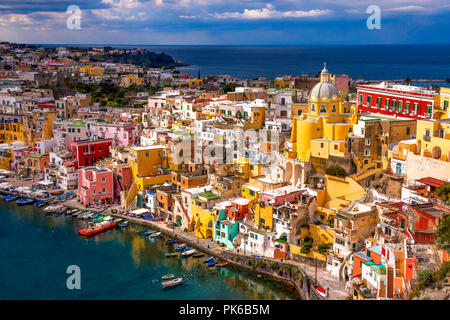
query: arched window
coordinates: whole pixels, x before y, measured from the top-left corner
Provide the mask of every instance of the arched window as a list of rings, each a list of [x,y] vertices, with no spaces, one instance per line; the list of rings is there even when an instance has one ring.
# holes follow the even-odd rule
[[[315,112],[315,104],[312,104],[311,108],[311,112]]]
[[[337,112],[336,105],[333,105],[332,108],[332,112],[335,113]]]
[[[321,113],[326,113],[327,111],[325,105],[321,105],[320,112]]]

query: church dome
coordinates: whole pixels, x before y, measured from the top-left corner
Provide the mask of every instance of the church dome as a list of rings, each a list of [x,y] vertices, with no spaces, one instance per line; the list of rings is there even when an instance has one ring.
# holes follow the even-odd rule
[[[331,83],[327,82],[320,82],[315,85],[311,91],[310,94],[309,98],[312,99],[320,99],[324,97],[327,99],[331,99],[334,96],[339,97],[339,92],[337,88]]]

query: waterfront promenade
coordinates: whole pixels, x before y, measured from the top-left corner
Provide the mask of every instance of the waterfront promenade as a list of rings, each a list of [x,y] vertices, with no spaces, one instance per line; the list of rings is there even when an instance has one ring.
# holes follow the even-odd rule
[[[156,222],[109,212],[109,214],[118,218],[126,219],[131,222],[147,226],[160,231],[169,237],[176,238],[210,255],[216,256],[229,262],[247,268],[249,268],[225,257],[229,255],[236,256],[244,256],[251,257],[251,253],[239,253],[235,250],[231,250],[220,246],[214,241],[210,239],[199,239],[191,232],[185,232],[178,229],[169,227],[164,221]],[[347,296],[345,289],[345,283],[334,278],[325,269],[317,268],[317,282],[319,287],[328,288],[328,295],[325,299],[315,294],[314,297],[306,297],[302,293],[302,299],[313,299],[320,300],[324,299],[335,300],[344,300]],[[287,265],[292,265],[297,267],[311,280],[315,279],[315,267],[293,260],[285,260],[273,259],[264,257],[264,260],[271,261]],[[285,282],[289,281],[293,285],[293,281],[288,280],[275,274],[268,274],[260,272]]]

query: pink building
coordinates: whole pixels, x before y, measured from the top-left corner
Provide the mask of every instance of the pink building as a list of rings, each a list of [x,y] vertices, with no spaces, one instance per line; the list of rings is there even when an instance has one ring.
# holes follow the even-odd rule
[[[92,166],[79,169],[78,174],[78,187],[77,198],[83,205],[96,204],[111,204],[113,200],[113,173],[110,169],[93,167]]]
[[[270,191],[262,192],[260,196],[261,201],[265,203],[265,205],[282,204],[288,203],[292,203],[296,202],[296,199],[301,197],[301,195],[305,190],[290,185],[283,187]]]
[[[92,136],[96,135],[95,136],[106,139],[113,139],[113,146],[128,146],[136,144],[138,140],[136,136],[136,131],[135,127],[128,125],[122,124],[100,123],[90,124]]]

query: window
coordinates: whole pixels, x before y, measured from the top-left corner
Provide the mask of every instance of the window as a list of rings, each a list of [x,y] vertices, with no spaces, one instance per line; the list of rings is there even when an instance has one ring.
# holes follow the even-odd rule
[[[338,144],[335,144],[334,146],[334,150],[338,150]]]
[[[419,107],[417,102],[415,102],[413,106],[413,114],[416,115],[418,114],[418,107]]]
[[[103,184],[106,183],[106,178],[104,177],[102,177],[101,181]]]
[[[326,109],[325,105],[321,105],[320,112],[321,113],[326,113]]]
[[[396,107],[396,100],[392,100],[391,103],[391,111],[395,111]]]
[[[386,98],[385,101],[385,110],[389,109],[389,98]]]
[[[443,106],[443,110],[446,111],[447,111],[449,102],[448,100],[444,100]]]
[[[406,129],[406,135],[410,135],[410,129],[408,126]]]
[[[402,112],[403,102],[404,101],[398,101],[397,108],[397,112]]]
[[[377,97],[377,108],[380,108],[381,106],[381,97]]]
[[[335,113],[337,112],[336,105],[333,105],[332,108],[332,112]]]
[[[369,139],[365,139],[365,145],[370,146],[370,139],[368,138]]]
[[[367,100],[367,104],[370,108],[371,106],[371,97],[372,96],[368,95]]]
[[[370,153],[370,149],[364,149],[364,156],[368,156],[366,157],[370,156],[371,152]]]
[[[312,104],[311,108],[311,112],[315,112],[315,104]]]
[[[408,114],[409,112],[410,114],[410,102],[408,101],[406,102],[405,103],[405,108],[404,112]]]
[[[324,143],[321,143],[321,148],[324,148]]]
[[[360,94],[359,101],[360,105],[364,104],[363,103],[363,96],[364,95]]]

